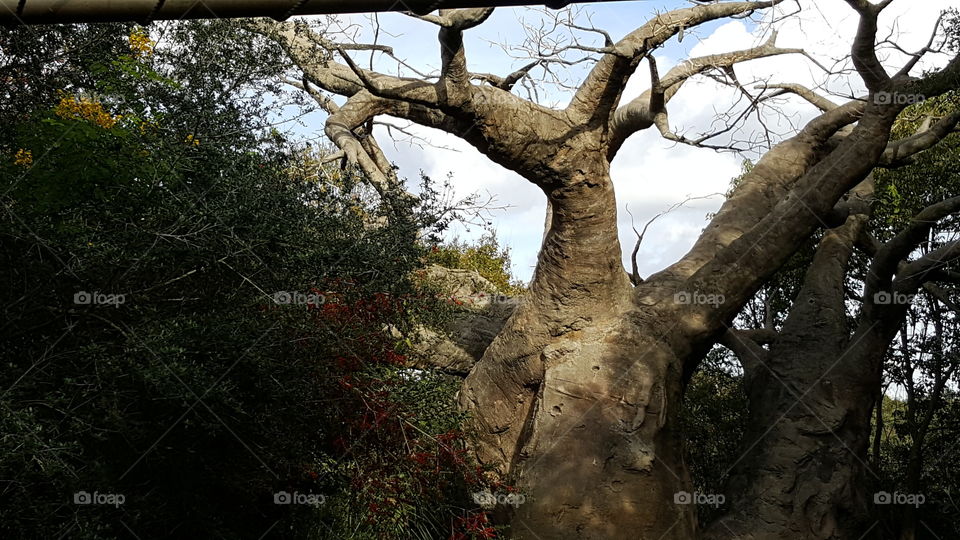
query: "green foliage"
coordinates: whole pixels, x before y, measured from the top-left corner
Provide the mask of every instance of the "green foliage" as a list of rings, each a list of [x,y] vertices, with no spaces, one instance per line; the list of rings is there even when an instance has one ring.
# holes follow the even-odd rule
[[[884,525],[896,533],[913,513],[926,529],[942,537],[957,536],[960,532],[956,522],[960,514],[954,500],[960,477],[960,470],[950,458],[960,432],[960,398],[956,391],[956,371],[960,361],[957,351],[959,332],[957,315],[946,309],[927,293],[921,293],[914,298],[899,336],[885,358],[884,376],[901,400],[884,396],[882,407],[884,428],[880,433],[879,459],[875,451],[874,460],[880,464],[876,471],[877,489],[893,493],[918,494],[925,498],[919,507],[898,506],[883,515]],[[874,434],[877,426],[874,418]]]
[[[522,284],[511,276],[509,248],[501,248],[493,232],[489,232],[476,243],[472,244],[455,239],[447,244],[434,247],[428,255],[426,260],[428,264],[435,264],[452,269],[475,270],[483,277],[495,285],[502,294],[513,295],[521,294],[524,289]]]
[[[741,377],[734,360],[722,348],[713,348],[689,382],[684,395],[679,424],[682,431],[689,466],[695,489],[701,493],[716,494],[725,493],[726,475],[735,463],[747,420],[747,400]],[[715,508],[709,505],[698,505],[701,523],[707,523],[724,511],[724,507]]]
[[[94,88],[97,77],[93,73],[95,64],[108,61],[129,51],[125,36],[128,26],[116,24],[95,25],[45,25],[28,28],[0,29],[0,91],[0,146],[13,136],[11,131],[37,109],[44,109],[58,100],[58,92],[77,87]]]
[[[358,180],[341,178],[337,191],[296,173],[299,158],[288,140],[265,124],[276,114],[256,92],[273,84],[270,46],[219,22],[172,24],[154,54],[136,55],[125,49],[127,27],[102,35],[84,26],[55,33],[69,51],[92,33],[106,41],[78,60],[78,68],[48,74],[40,63],[10,61],[35,87],[59,86],[35,99],[22,95],[25,114],[9,114],[0,153],[0,264],[4,269],[0,388],[0,537],[12,538],[164,538],[408,538],[413,530],[426,537],[446,535],[466,504],[467,486],[483,483],[464,455],[453,397],[457,384],[441,376],[405,368],[406,347],[383,329],[389,325],[404,331],[430,316],[436,300],[407,279],[426,255],[418,236],[439,224],[432,212],[398,203],[357,203]],[[63,97],[105,93],[111,94],[83,105],[98,116],[71,115],[58,108]],[[48,36],[21,29],[2,34],[11,54],[34,51],[24,43]],[[74,493],[123,494],[121,506],[74,504]],[[324,495],[324,505],[273,504],[278,492]],[[279,305],[275,300],[285,291],[314,299],[306,304]],[[19,149],[30,149],[31,160],[14,157]],[[115,303],[86,302],[92,295]],[[389,227],[370,226],[384,218]]]
[[[949,50],[955,52],[960,50],[960,12],[955,8],[948,8],[945,12],[947,43]]]
[[[918,445],[923,457],[923,466],[919,476],[919,489],[926,498],[925,504],[916,509],[917,516],[926,526],[919,526],[918,534],[932,533],[944,537],[957,536],[960,532],[956,527],[957,506],[955,501],[960,473],[949,459],[942,459],[951,452],[959,432],[957,396],[949,391],[944,404],[933,403],[928,395],[935,372],[945,369],[934,362],[956,346],[943,349],[947,342],[940,340],[923,340],[913,344],[908,359],[912,367],[907,368],[901,350],[890,350],[885,363],[885,376],[901,393],[909,386],[915,395],[910,404],[884,397],[883,406],[886,428],[883,432],[878,474],[879,488],[890,492],[908,493],[918,488],[912,487],[908,467],[911,449]],[[960,137],[951,133],[935,147],[916,156],[911,165],[895,169],[875,171],[878,200],[871,223],[872,233],[884,242],[904,228],[916,214],[926,207],[960,194]],[[894,126],[894,137],[898,139],[909,137],[921,129],[925,121],[934,121],[960,108],[960,94],[953,92],[907,107]],[[910,309],[904,329],[914,336],[925,334],[937,324],[946,324],[956,318],[940,306],[934,306],[920,294]],[[940,221],[917,252],[925,252],[955,238],[958,225],[956,215]],[[913,434],[916,424],[908,412],[911,407],[919,418],[929,411],[935,414],[928,435],[920,441]],[[902,509],[894,509],[884,515],[886,526],[895,532],[902,520]]]
[[[917,156],[914,163],[907,167],[890,170],[879,170],[875,172],[878,203],[873,218],[873,224],[881,239],[886,239],[905,226],[914,215],[928,205],[960,194],[960,135],[951,134],[935,147]],[[893,136],[897,139],[906,138],[916,133],[927,117],[939,118],[956,110],[960,105],[960,94],[954,92],[910,106],[902,113],[894,127]]]
[[[960,532],[957,526],[960,512],[956,503],[956,494],[960,492],[960,464],[954,457],[960,428],[960,396],[954,391],[949,391],[942,404],[937,405],[928,436],[922,441],[924,461],[920,476],[921,493],[924,497],[924,503],[916,508],[919,520],[926,525],[917,530],[920,535],[935,534],[943,538],[957,536]],[[913,493],[908,487],[910,453],[915,441],[910,434],[906,402],[885,396],[883,402],[885,426],[881,439],[878,488],[891,493]],[[886,527],[895,531],[902,516],[902,508],[893,508],[883,516]],[[922,400],[915,405],[922,412],[932,405],[928,400]]]

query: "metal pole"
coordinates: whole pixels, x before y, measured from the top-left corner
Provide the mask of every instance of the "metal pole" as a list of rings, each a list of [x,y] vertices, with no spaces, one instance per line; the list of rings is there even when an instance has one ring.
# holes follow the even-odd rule
[[[297,15],[409,11],[424,14],[440,8],[501,7],[524,5],[545,5],[552,8],[560,8],[572,3],[610,2],[615,0],[233,0],[0,0],[0,25],[131,21],[145,23],[156,20],[256,17],[270,17],[281,20]]]

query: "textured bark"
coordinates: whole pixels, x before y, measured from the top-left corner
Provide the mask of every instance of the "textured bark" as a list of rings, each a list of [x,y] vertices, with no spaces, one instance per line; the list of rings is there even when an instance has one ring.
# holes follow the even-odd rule
[[[882,360],[889,342],[897,330],[884,324],[858,330],[845,346],[821,342],[824,338],[814,319],[797,322],[806,322],[806,332],[783,336],[774,343],[762,363],[747,370],[748,392],[750,403],[750,427],[745,438],[747,449],[732,472],[729,489],[732,512],[708,527],[707,538],[726,539],[734,535],[744,539],[865,539],[876,519],[869,486],[875,484],[868,461],[871,413],[879,395]]]
[[[744,441],[746,448],[732,472],[729,489],[733,513],[709,528],[709,538],[729,538],[732,534],[751,539],[815,539],[858,538],[868,529],[868,499],[863,491],[866,453],[870,432],[870,413],[879,389],[879,358],[876,347],[885,338],[872,327],[868,336],[852,343],[847,327],[843,287],[850,255],[868,217],[858,214],[824,236],[790,314],[768,350],[756,347],[745,353],[740,349],[750,407],[749,425]],[[727,340],[750,340],[735,333]]]
[[[433,329],[424,326],[417,329],[413,339],[414,348],[418,352],[416,368],[437,369],[452,375],[467,376],[493,340],[502,330],[520,300],[502,295],[497,287],[474,271],[449,269],[433,265],[426,269],[422,278],[436,285],[446,299],[456,302],[461,306],[443,328]]]
[[[612,190],[604,161],[574,174],[569,185],[550,194],[554,217],[531,288],[516,312],[465,382],[461,404],[475,416],[480,461],[498,465],[502,473],[526,492],[526,501],[511,519],[513,534],[518,538],[612,538],[631,530],[637,537],[690,538],[696,529],[690,508],[673,504],[673,493],[689,487],[676,438],[667,427],[675,413],[682,381],[675,354],[660,341],[658,319],[634,304],[631,283],[621,267]]]
[[[904,302],[876,302],[875,294],[893,291],[905,299],[932,276],[930,272],[914,273],[908,270],[925,259],[909,263],[904,260],[939,220],[960,210],[960,198],[948,199],[931,205],[916,215],[907,227],[887,243],[869,250],[873,255],[862,311],[851,329],[848,319],[844,289],[850,258],[866,231],[872,200],[872,177],[856,188],[843,206],[850,212],[841,225],[824,233],[800,291],[780,331],[765,330],[762,337],[769,349],[761,347],[755,332],[728,331],[723,341],[741,360],[749,403],[749,421],[742,454],[733,467],[728,487],[731,511],[708,528],[707,538],[781,539],[863,539],[875,522],[869,486],[874,484],[868,458],[873,407],[880,402],[882,367],[889,344],[903,323],[909,304]],[[911,453],[909,467],[920,457]]]

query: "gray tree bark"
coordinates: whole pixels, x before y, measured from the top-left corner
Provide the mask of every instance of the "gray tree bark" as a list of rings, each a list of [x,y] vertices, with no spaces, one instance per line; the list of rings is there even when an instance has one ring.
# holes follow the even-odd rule
[[[840,225],[826,232],[805,275],[804,282],[781,329],[729,330],[721,341],[741,359],[749,402],[749,421],[742,454],[732,469],[728,490],[731,497],[731,512],[708,527],[708,538],[728,538],[732,533],[742,538],[827,539],[862,538],[875,522],[871,487],[876,476],[868,463],[872,412],[880,397],[883,361],[891,341],[902,326],[913,294],[929,279],[935,279],[933,260],[944,262],[960,258],[960,250],[923,262],[925,257],[908,264],[905,259],[939,220],[960,210],[960,198],[949,199],[930,206],[915,217],[910,226],[885,245],[876,245],[866,228],[871,212],[873,181],[871,175],[836,210],[845,215]],[[858,244],[873,255],[861,312],[851,328],[844,292],[851,258]],[[909,266],[925,270],[911,272]],[[955,124],[956,117],[945,120]]]

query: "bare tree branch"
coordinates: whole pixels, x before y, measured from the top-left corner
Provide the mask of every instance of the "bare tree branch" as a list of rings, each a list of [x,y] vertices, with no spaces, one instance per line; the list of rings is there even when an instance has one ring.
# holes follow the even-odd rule
[[[885,289],[885,285],[896,274],[902,274],[898,269],[899,264],[907,258],[926,237],[930,230],[943,218],[960,211],[960,197],[953,197],[928,206],[911,219],[910,223],[894,237],[879,248],[873,258],[868,275],[865,294],[869,296]]]
[[[664,105],[670,101],[689,78],[713,69],[728,69],[739,63],[761,58],[787,54],[803,54],[803,49],[787,48],[780,48],[776,46],[777,33],[775,31],[764,45],[748,49],[690,59],[673,68],[660,80],[656,80],[656,70],[655,61],[652,56],[646,58],[650,62],[652,83],[651,89],[620,108],[614,114],[611,125],[612,137],[614,142],[611,146],[615,152],[626,138],[637,131],[649,128],[654,124],[658,113],[664,112]]]
[[[861,17],[852,50],[853,63],[868,89],[873,93],[883,90],[890,81],[890,77],[876,55],[876,40],[878,28],[878,17],[881,11],[889,5],[892,0],[885,0],[879,4],[873,4],[868,0],[845,0]]]
[[[755,338],[762,338],[767,342],[772,342],[776,337],[776,332],[764,330],[741,330],[729,328],[720,336],[719,343],[735,354],[743,366],[745,370],[749,369],[752,371],[754,367],[764,364],[769,353]]]
[[[595,119],[607,123],[618,105],[624,88],[642,58],[684,29],[693,27],[712,20],[746,14],[779,4],[782,0],[772,0],[761,2],[719,2],[671,11],[657,16],[616,43],[611,51],[605,53],[576,92],[571,102],[570,109],[578,118]]]
[[[911,58],[894,77],[896,79],[907,77],[911,71],[927,53],[936,52],[940,52],[932,47],[934,43],[944,20],[945,14],[942,12],[935,25],[927,44],[917,52],[910,54]]]
[[[952,133],[960,122],[960,111],[956,111],[942,119],[927,129],[923,129],[913,136],[890,143],[884,153],[879,163],[880,166],[891,168],[909,164],[914,156],[933,147],[948,135]]]
[[[625,208],[631,219],[631,226],[637,238],[631,257],[632,265],[631,279],[634,285],[640,285],[644,280],[640,277],[638,269],[637,256],[641,245],[647,231],[651,224],[661,217],[670,213],[682,207],[689,202],[696,200],[701,200],[724,195],[721,193],[714,193],[702,196],[688,197],[681,201],[672,205],[665,210],[657,214],[647,221],[642,230],[638,231],[633,225],[633,216],[628,207]]]
[[[917,290],[924,282],[928,281],[932,272],[960,259],[960,241],[953,241],[946,244],[905,265],[894,281],[894,290],[901,292],[906,291],[910,293]]]
[[[766,95],[764,100],[772,98],[789,93],[794,94],[804,99],[819,109],[824,112],[835,109],[838,105],[825,97],[821,96],[812,90],[796,83],[784,83],[780,84],[767,84],[763,86],[768,89],[776,89],[779,91]]]

